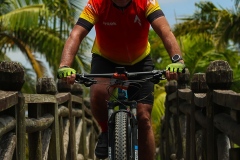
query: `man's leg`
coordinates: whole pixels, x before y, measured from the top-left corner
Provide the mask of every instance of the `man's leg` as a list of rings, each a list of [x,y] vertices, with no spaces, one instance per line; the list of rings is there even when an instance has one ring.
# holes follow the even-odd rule
[[[109,95],[106,88],[106,85],[95,84],[91,86],[90,91],[90,96],[91,110],[94,117],[97,121],[99,124],[101,128],[101,133],[98,139],[98,141],[95,150],[95,154],[98,158],[103,159],[107,158],[108,154],[108,136],[107,132],[108,130],[108,126],[107,121],[108,121],[107,102],[108,98],[109,100]],[[99,78],[96,80],[102,81],[100,82],[105,82],[109,81],[108,79]]]
[[[152,105],[139,103],[138,106],[137,110],[138,124],[138,132],[139,154],[139,160],[154,160],[155,150],[155,141],[151,123],[151,117]]]
[[[107,105],[107,100],[109,99],[109,95],[106,88],[108,87],[105,85],[97,84],[95,84],[91,86],[90,91],[90,95],[91,111],[94,117],[100,125],[101,124],[104,122],[107,122],[108,118]],[[99,81],[106,82],[107,84],[108,79],[98,78],[96,79]],[[107,131],[103,128],[102,127],[103,131]]]

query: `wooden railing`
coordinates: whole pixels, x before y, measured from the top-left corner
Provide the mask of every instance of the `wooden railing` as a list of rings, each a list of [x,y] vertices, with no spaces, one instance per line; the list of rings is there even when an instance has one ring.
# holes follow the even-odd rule
[[[237,146],[240,145],[240,94],[233,91],[229,90],[232,82],[233,72],[226,61],[213,61],[208,67],[206,73],[196,73],[193,77],[189,86],[188,84],[190,75],[186,74],[181,77],[178,82],[173,81],[169,82],[165,89],[167,93],[165,107],[165,117],[163,118],[161,132],[161,144],[160,151],[161,159],[167,160],[171,159],[198,160],[240,160],[240,148]]]
[[[11,62],[1,62],[0,65],[0,143],[0,160],[7,160],[14,159],[23,160],[27,159],[32,160],[41,160],[45,159],[58,160],[63,160],[67,159],[74,160],[81,160],[95,159],[93,150],[100,130],[89,108],[89,102],[83,99],[81,86],[77,84],[72,86],[66,85],[58,85],[58,90],[55,83],[52,78],[43,78],[38,80],[36,88],[37,92],[36,94],[24,94],[19,91],[24,83],[23,77],[24,75],[24,71],[19,64]],[[17,91],[12,90],[17,89]]]
[[[71,86],[54,82],[52,78],[43,78],[38,80],[36,87],[37,94],[25,94],[20,92],[21,88],[24,83],[24,71],[21,66],[12,62],[0,62],[0,159],[7,160],[14,159],[23,160],[27,159],[34,160],[50,159],[55,160],[63,159],[80,160],[95,159],[93,150],[100,130],[95,120],[92,116],[89,108],[88,101],[83,100],[81,86],[76,84]],[[229,90],[232,82],[233,73],[227,62],[223,61],[214,61],[209,66],[206,73],[198,73],[194,75],[189,86],[190,79],[190,75],[187,73],[180,77],[179,81],[170,81],[166,86],[167,95],[165,105],[165,115],[163,119],[161,131],[160,154],[162,160],[177,159],[195,160],[199,159],[208,160],[236,160],[240,159],[240,148],[236,145],[240,145],[240,94]]]

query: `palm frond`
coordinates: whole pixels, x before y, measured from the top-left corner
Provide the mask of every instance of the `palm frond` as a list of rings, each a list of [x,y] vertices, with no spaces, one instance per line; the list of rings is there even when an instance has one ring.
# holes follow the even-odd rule
[[[43,12],[47,12],[47,10],[45,10],[45,6],[41,4],[37,5],[27,6],[26,7],[20,8],[5,14],[1,16],[0,17],[1,28],[5,28],[5,30],[18,31],[19,29],[34,28],[38,27],[39,23],[39,20],[41,16],[40,13]]]

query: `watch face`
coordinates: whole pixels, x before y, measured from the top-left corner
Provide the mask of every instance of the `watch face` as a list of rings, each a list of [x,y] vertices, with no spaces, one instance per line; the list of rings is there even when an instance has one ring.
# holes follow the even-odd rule
[[[172,57],[172,61],[175,62],[179,61],[181,58],[181,56],[177,54],[176,54]]]

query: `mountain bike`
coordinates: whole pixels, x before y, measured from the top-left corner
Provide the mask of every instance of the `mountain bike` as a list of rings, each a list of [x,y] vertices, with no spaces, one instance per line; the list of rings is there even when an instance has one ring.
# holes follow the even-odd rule
[[[102,78],[110,78],[110,82],[111,83],[107,84],[109,88],[113,87],[117,89],[117,96],[112,96],[115,97],[108,101],[107,105],[108,111],[108,156],[109,160],[138,160],[138,133],[137,110],[137,101],[132,101],[128,100],[127,89],[132,83],[139,83],[147,81],[152,81],[153,83],[157,83],[161,80],[165,79],[163,75],[165,75],[165,70],[156,70],[144,72],[134,72],[128,73],[124,67],[117,67],[115,73],[97,74],[76,74],[76,79],[74,80],[78,83],[83,84],[88,87],[94,84],[98,84],[102,83],[104,84],[106,82],[99,82],[93,78],[101,77]],[[134,77],[138,76],[146,76],[147,78],[140,79],[136,80],[130,80],[127,78]]]

